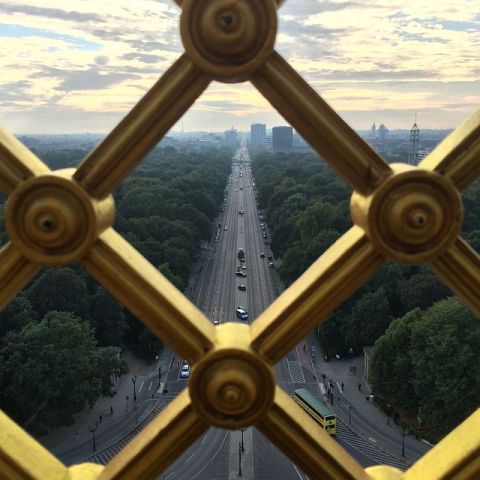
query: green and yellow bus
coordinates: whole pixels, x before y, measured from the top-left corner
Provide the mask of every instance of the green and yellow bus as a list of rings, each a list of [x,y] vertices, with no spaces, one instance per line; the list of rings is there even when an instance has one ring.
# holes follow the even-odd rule
[[[314,397],[307,389],[301,388],[303,389],[296,389],[294,393],[294,400],[330,435],[336,435],[336,416],[325,403]]]

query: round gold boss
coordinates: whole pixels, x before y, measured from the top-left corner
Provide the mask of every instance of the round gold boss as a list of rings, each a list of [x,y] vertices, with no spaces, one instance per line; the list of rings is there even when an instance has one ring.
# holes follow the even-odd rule
[[[180,25],[182,39],[187,54],[197,66],[217,80],[228,82],[235,82],[245,80],[262,65],[267,57],[273,50],[277,28],[276,6],[274,0],[184,0]]]
[[[389,258],[404,263],[415,263],[430,260],[450,247],[459,233],[463,216],[463,210],[460,195],[449,181],[437,173],[420,169],[406,164],[392,164],[393,174],[385,180],[379,188],[368,197],[364,197],[356,193],[352,195],[351,208],[354,222],[364,228],[370,240],[379,252]]]
[[[204,356],[193,366],[189,384],[189,389],[193,406],[201,417],[211,424],[218,427],[234,429],[254,424],[263,417],[272,404],[275,390],[275,382],[271,366],[253,352],[249,350],[247,345],[239,342],[238,349],[221,341],[218,347]],[[246,326],[232,323],[223,325],[217,328],[218,331],[223,330],[230,334],[230,338],[241,338],[241,333],[236,336],[236,332]]]
[[[84,190],[72,178],[74,169],[68,169],[29,179],[20,185],[9,197],[6,205],[5,216],[6,229],[12,242],[25,257],[35,263],[47,265],[59,265],[80,260],[87,253],[101,231],[112,224],[114,213],[112,196],[100,201],[92,200]]]

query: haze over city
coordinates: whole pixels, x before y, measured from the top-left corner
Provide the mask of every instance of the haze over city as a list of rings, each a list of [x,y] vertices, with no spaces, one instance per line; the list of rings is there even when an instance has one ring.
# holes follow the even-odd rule
[[[384,2],[376,0],[365,2],[300,0],[288,0],[279,11],[279,29],[276,48],[340,114],[354,129],[368,129],[373,122],[383,123],[391,129],[412,127],[416,110],[418,123],[425,128],[451,128],[456,126],[480,105],[480,66],[477,53],[480,45],[480,17],[477,0]],[[0,62],[2,73],[0,84],[0,124],[15,133],[46,133],[109,132],[176,59],[183,50],[178,28],[180,10],[172,0],[147,1],[107,0],[85,0],[81,2],[50,0],[23,0],[19,1],[0,1]],[[270,125],[286,124],[268,103],[249,83],[234,85],[213,83],[183,118],[184,131],[201,130],[222,131],[231,126],[247,131],[251,123],[260,122]],[[182,129],[179,122],[173,129]]]

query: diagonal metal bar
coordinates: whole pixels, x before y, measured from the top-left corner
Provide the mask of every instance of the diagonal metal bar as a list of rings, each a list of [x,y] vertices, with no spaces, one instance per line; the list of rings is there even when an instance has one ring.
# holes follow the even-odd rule
[[[181,356],[192,363],[213,346],[212,340],[215,336],[215,328],[201,312],[155,268],[136,250],[116,232],[112,229],[108,229],[101,235],[89,254],[82,262],[88,271],[156,335]]]
[[[208,86],[210,79],[198,69],[194,65],[184,53],[129,113],[105,139],[87,157],[79,167],[74,177],[78,181],[97,198],[101,198],[111,192],[121,181],[158,142],[162,137],[187,110]]]
[[[381,182],[384,178],[392,173],[390,168],[375,151],[354,132],[340,117],[277,52],[274,52],[263,67],[250,78],[251,82],[284,117],[296,130],[330,165],[340,175],[357,191],[365,195],[373,191]]]
[[[359,464],[337,443],[277,385],[275,393],[274,403],[264,419],[257,426],[261,432],[265,435],[313,480],[372,480]]]
[[[252,347],[271,361],[272,364],[276,363],[317,325],[337,306],[348,297],[377,270],[384,260],[374,249],[363,230],[355,225],[339,239],[285,292],[252,324]]]
[[[419,165],[420,168],[435,171],[449,178],[456,187],[461,190],[466,187],[480,175],[480,108],[468,118],[453,132],[436,147]]]
[[[470,308],[476,315],[480,315],[480,256],[459,236],[452,247],[438,258],[429,263],[431,267],[445,282]]]
[[[33,263],[23,257],[15,248],[10,241],[0,249],[0,310],[4,308],[22,289],[34,276],[41,267]]]
[[[140,479],[145,480],[158,478],[159,474],[171,465],[179,455],[203,433],[209,428],[198,416],[193,410],[188,389],[186,389],[163,410],[161,414],[145,427],[140,434],[131,441],[119,454],[110,461],[98,477],[98,480],[121,480]]]
[[[40,160],[13,135],[0,126],[0,192],[7,194],[11,193],[17,186],[25,180],[49,172],[49,168]]]
[[[25,479],[34,480],[42,480],[46,479],[55,480],[64,480],[69,478],[68,469],[39,443],[31,437],[2,411],[0,409],[0,480],[21,480]]]
[[[402,480],[478,480],[480,476],[480,408],[461,424],[447,435],[444,439],[428,452],[403,474]]]

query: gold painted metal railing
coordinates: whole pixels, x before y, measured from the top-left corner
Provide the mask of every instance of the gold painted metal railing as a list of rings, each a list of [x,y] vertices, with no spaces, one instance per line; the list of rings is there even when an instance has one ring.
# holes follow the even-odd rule
[[[5,415],[0,413],[0,479],[110,479],[155,478],[210,426],[236,428],[255,425],[313,479],[339,479],[472,480],[480,478],[480,410],[475,413],[406,472],[382,465],[363,469],[276,385],[272,367],[326,316],[374,273],[386,258],[405,263],[426,262],[478,315],[480,311],[480,258],[459,235],[464,210],[458,193],[480,174],[480,112],[475,113],[417,167],[385,164],[274,50],[279,0],[176,0],[182,10],[180,26],[185,52],[139,103],[76,170],[51,171],[8,132],[0,131],[0,190],[9,196],[4,217],[10,240],[0,251],[0,308],[4,307],[27,283],[42,265],[58,265],[79,261],[162,340],[193,365],[188,389],[182,393],[105,467],[88,463],[67,468]],[[250,326],[230,322],[216,327],[112,228],[114,208],[111,192],[203,92],[211,80],[234,82],[249,80],[354,190],[350,207],[355,224]]]

